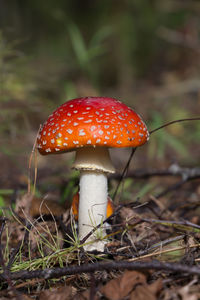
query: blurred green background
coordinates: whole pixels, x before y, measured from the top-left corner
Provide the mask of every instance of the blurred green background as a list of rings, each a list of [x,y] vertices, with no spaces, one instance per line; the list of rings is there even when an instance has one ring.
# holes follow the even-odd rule
[[[169,121],[181,118],[198,117],[200,113],[200,1],[142,0],[84,0],[56,0],[41,1],[37,0],[0,0],[0,157],[1,165],[0,188],[5,189],[15,188],[26,183],[28,161],[35,139],[39,125],[45,121],[50,113],[66,100],[80,96],[109,96],[118,98],[135,109],[144,119],[149,129],[153,129]],[[177,124],[153,134],[148,144],[140,148],[136,153],[130,168],[167,168],[171,163],[176,162],[183,166],[198,166],[200,162],[200,121]],[[43,157],[38,154],[38,186],[45,191],[53,189],[72,176],[76,176],[69,168],[74,155],[70,153],[65,155]],[[122,170],[130,152],[127,148],[113,151],[113,159],[118,171]],[[63,194],[68,195],[66,189]],[[125,184],[130,185],[128,180]]]

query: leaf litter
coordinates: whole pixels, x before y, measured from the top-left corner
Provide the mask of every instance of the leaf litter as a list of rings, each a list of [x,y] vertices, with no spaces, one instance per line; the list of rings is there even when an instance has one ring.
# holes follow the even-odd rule
[[[116,207],[116,213],[107,226],[107,236],[109,240],[103,253],[84,253],[76,237],[77,227],[69,208],[66,213],[66,208],[55,201],[26,194],[15,199],[15,207],[11,210],[11,214],[7,214],[8,210],[4,211],[1,222],[1,250],[2,256],[0,260],[2,268],[1,273],[7,271],[7,280],[1,277],[2,287],[0,294],[1,299],[37,299],[42,300],[47,298],[60,300],[64,299],[109,300],[155,299],[166,300],[176,299],[180,300],[195,300],[200,298],[200,287],[198,283],[198,278],[194,275],[177,273],[164,270],[149,270],[143,271],[114,269],[109,271],[95,271],[88,274],[83,272],[78,274],[63,276],[48,280],[44,279],[20,280],[14,281],[9,279],[9,274],[19,271],[29,272],[46,268],[89,265],[95,262],[108,261],[137,261],[145,262],[157,260],[164,262],[172,262],[190,266],[199,264],[200,250],[200,236],[198,206],[193,201],[195,195],[199,196],[199,180],[188,183],[187,202],[184,189],[175,191],[169,196],[164,196],[160,199],[151,195],[138,205],[135,201],[120,205]],[[186,209],[184,206],[177,209],[180,202],[187,204]]]

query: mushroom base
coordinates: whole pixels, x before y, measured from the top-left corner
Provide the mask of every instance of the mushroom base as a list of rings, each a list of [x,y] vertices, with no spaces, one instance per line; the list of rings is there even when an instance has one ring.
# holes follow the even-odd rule
[[[107,201],[107,178],[105,173],[98,171],[99,172],[81,170],[80,179],[80,186],[79,217],[79,236],[80,240],[86,236],[94,227],[102,223],[106,219]],[[100,251],[104,250],[105,241],[100,240],[105,236],[105,230],[102,225],[99,229],[94,232],[87,240],[86,243],[91,242],[83,248],[86,250],[89,251],[95,250]]]

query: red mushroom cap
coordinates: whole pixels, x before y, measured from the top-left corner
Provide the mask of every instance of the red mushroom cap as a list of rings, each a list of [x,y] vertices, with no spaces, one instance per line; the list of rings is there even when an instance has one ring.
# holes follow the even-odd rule
[[[139,115],[118,100],[106,97],[86,97],[71,100],[63,104],[49,116],[48,120],[44,124],[41,129],[38,137],[37,144],[40,153],[43,154],[59,153],[63,152],[72,151],[83,146],[124,147],[135,147],[143,145],[148,140],[149,134],[146,126]]]

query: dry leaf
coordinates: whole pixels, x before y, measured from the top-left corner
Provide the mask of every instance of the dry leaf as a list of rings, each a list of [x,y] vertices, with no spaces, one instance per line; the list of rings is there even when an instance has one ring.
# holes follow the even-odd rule
[[[80,294],[78,294],[72,299],[75,300],[88,300],[92,299],[90,297],[90,289],[89,289],[85,291]],[[96,293],[95,296],[94,294],[92,300],[98,300],[100,299],[97,295]]]
[[[16,204],[15,209],[16,213],[23,218],[27,216],[29,217],[29,211],[33,196],[33,195],[27,193],[22,196],[17,198],[16,200]]]
[[[190,282],[189,284],[183,287],[178,290],[178,294],[181,296],[181,300],[197,300],[199,299],[197,294],[194,294],[193,292],[193,294],[190,292],[191,284]]]
[[[137,223],[140,218],[139,215],[134,212],[133,209],[127,207],[123,207],[120,211],[120,216],[122,219],[122,221],[128,223],[129,225],[133,225]]]
[[[65,212],[65,210],[57,201],[49,199],[45,199],[36,197],[34,195],[30,194],[27,193],[21,197],[16,200],[16,206],[15,210],[18,214],[19,215],[24,218],[29,217],[36,217],[42,215],[50,215],[59,216]]]
[[[160,280],[158,280],[156,281],[150,285],[149,285],[146,283],[144,283],[140,285],[136,286],[135,290],[131,293],[131,295],[130,300],[136,300],[134,299],[141,300],[147,299],[150,300],[156,300],[157,298],[157,294],[161,291],[162,287],[162,281]]]
[[[149,289],[152,293],[157,294],[161,292],[163,286],[162,279],[159,279],[157,280],[151,284],[149,285],[148,286]]]
[[[46,290],[40,293],[39,298],[39,300],[68,300],[72,299],[73,294],[73,290],[71,286],[67,286],[56,289]]]
[[[152,300],[156,300],[156,296],[154,294],[150,293],[147,287],[147,285],[140,285],[131,293],[130,300],[136,300],[134,299],[141,300],[147,300],[145,299]]]
[[[56,201],[48,199],[44,199],[35,197],[33,197],[31,202],[30,204],[30,208],[29,212],[31,217],[36,217],[42,215],[49,215],[51,214],[55,216],[59,216],[64,213],[65,209]]]
[[[17,222],[11,222],[7,221],[6,228],[7,229],[3,231],[2,236],[2,245],[5,247],[7,244],[8,242],[9,247],[14,248],[18,246],[19,242],[21,242],[24,238],[24,226]]]
[[[5,290],[3,291],[1,291],[0,298],[2,300],[20,300],[18,299],[23,300],[31,300],[32,298],[27,295],[23,294],[19,292],[15,292],[15,290],[9,290],[11,291]]]
[[[106,296],[109,300],[119,300],[123,298],[129,294],[131,292],[135,285],[140,284],[142,284],[146,282],[146,278],[144,274],[139,272],[133,271],[125,271],[123,275],[115,279],[113,279],[100,289],[102,294]]]

